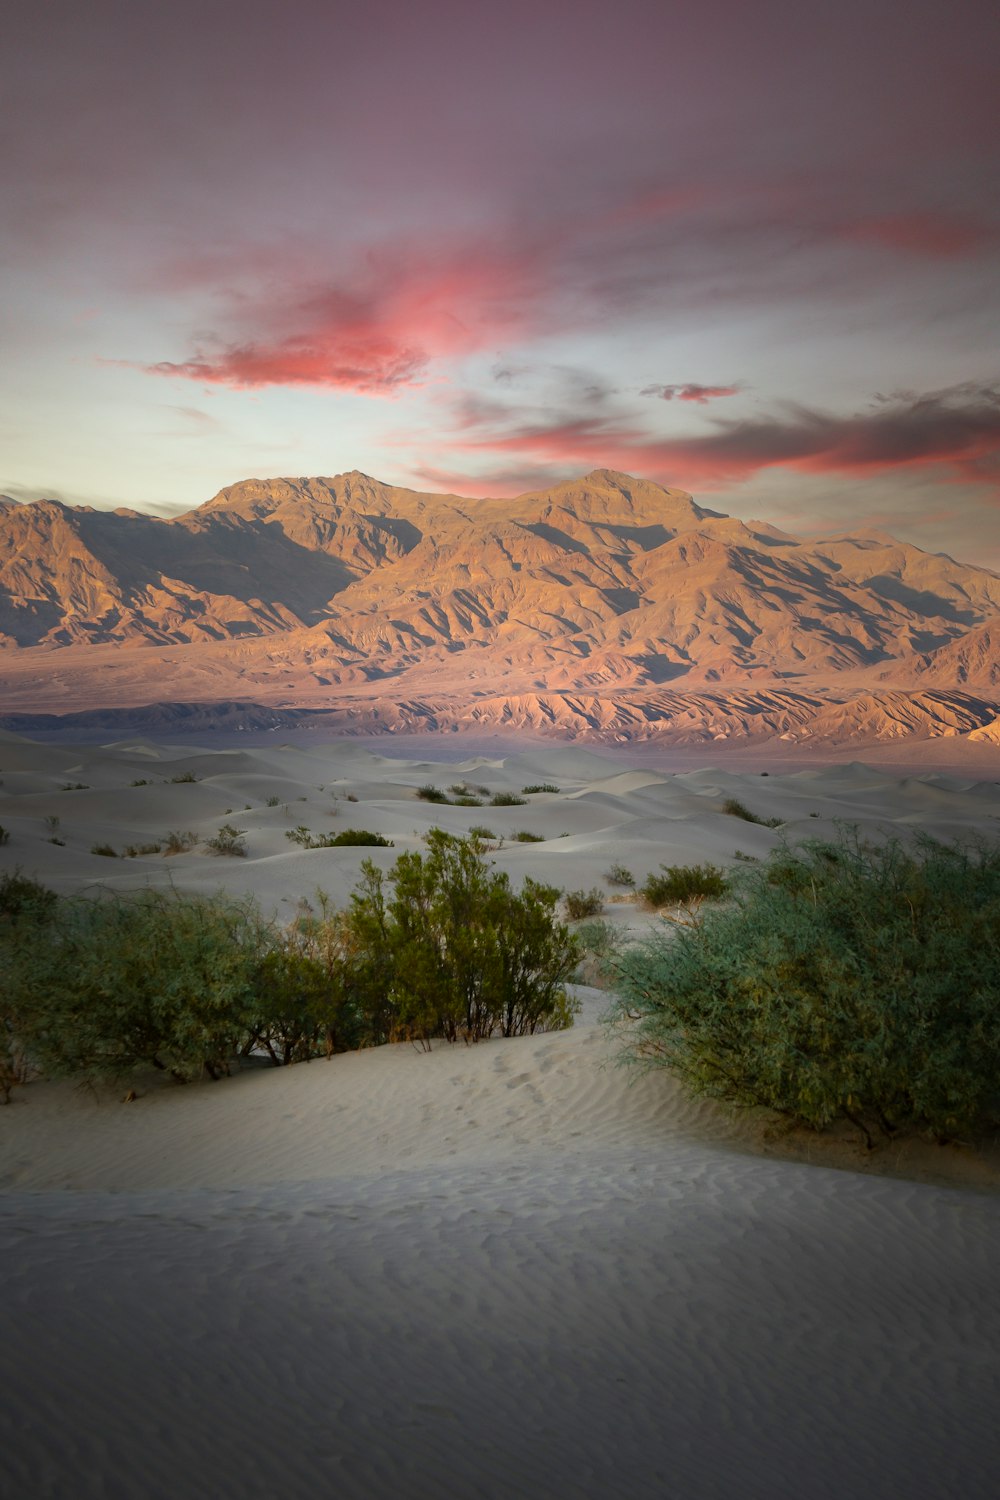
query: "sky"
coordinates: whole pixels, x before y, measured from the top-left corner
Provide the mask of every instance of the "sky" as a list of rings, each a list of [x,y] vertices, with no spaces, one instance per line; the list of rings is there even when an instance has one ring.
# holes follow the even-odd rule
[[[469,495],[513,495],[606,466],[681,487],[712,508],[810,535],[872,527],[1000,570],[1000,9],[993,0],[615,0],[406,0],[71,2],[13,0],[0,57],[0,257],[0,492],[176,514],[241,478],[363,471],[387,482]]]

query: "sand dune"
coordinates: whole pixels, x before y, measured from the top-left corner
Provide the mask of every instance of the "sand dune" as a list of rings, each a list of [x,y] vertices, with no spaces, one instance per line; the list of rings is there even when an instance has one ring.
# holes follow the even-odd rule
[[[618,1068],[599,990],[578,989],[582,1013],[570,1032],[419,1052],[404,1044],[183,1088],[143,1078],[133,1104],[59,1084],[29,1084],[0,1115],[0,1225],[5,1267],[5,1336],[0,1342],[5,1477],[12,1493],[90,1500],[195,1497],[487,1497],[751,1497],[993,1497],[1000,1485],[995,1429],[1000,1313],[995,1287],[1000,1154],[908,1144],[865,1160],[852,1139],[796,1136],[688,1097],[669,1079]],[[11,833],[0,868],[19,866],[68,893],[97,880],[125,890],[149,884],[253,892],[267,909],[284,913],[319,885],[344,901],[367,852],[386,864],[431,826],[541,832],[542,844],[505,843],[493,857],[515,880],[530,872],[566,887],[603,886],[608,917],[638,927],[655,919],[612,897],[602,875],[617,860],[641,877],[664,860],[731,859],[851,819],[868,831],[996,834],[1000,786],[932,773],[900,779],[863,764],[764,776],[708,768],[677,775],[626,767],[577,748],[438,763],[380,756],[354,744],[217,751],[129,742],[106,747],[39,747],[6,735],[0,738],[0,821]],[[248,857],[95,857],[91,844],[150,841],[172,827],[210,835],[224,818],[247,830]],[[419,785],[466,782],[505,792],[545,780],[561,789],[510,808],[433,806],[416,798]],[[395,839],[395,850],[301,850],[284,837],[299,822],[317,830],[367,826]],[[731,796],[784,830],[747,823],[722,810]],[[63,845],[51,845],[44,818],[56,814]]]

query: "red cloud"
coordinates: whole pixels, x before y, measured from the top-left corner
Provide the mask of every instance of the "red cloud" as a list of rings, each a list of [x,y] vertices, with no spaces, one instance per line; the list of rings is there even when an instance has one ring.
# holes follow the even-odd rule
[[[712,400],[739,394],[741,388],[737,385],[725,386],[708,386],[695,383],[686,384],[654,385],[645,387],[640,394],[645,395],[654,395],[668,401],[675,399],[685,402],[705,404]]]
[[[998,233],[995,226],[940,214],[913,212],[870,217],[844,226],[840,232],[844,238],[876,243],[888,249],[934,258],[946,259],[971,254],[995,241]]]
[[[452,451],[528,455],[535,464],[557,464],[565,468],[604,467],[632,469],[688,485],[739,481],[767,467],[789,467],[805,471],[869,474],[907,467],[945,465],[966,480],[985,482],[995,473],[1000,450],[1000,389],[965,385],[919,397],[901,397],[862,414],[842,417],[790,406],[788,415],[754,422],[714,419],[711,432],[689,438],[657,439],[626,420],[601,415],[561,416],[548,423],[523,422],[504,431],[495,422],[493,431],[458,435],[451,444]]]
[[[262,332],[197,349],[188,359],[160,362],[146,367],[148,373],[243,387],[308,385],[376,394],[418,383],[433,357],[465,354],[524,332],[528,324],[536,322],[539,297],[538,255],[530,251],[505,253],[465,246],[463,253],[400,262],[396,257],[376,257],[346,285],[320,286],[305,294],[252,299],[248,310],[246,294],[231,297],[234,322],[253,322]]]

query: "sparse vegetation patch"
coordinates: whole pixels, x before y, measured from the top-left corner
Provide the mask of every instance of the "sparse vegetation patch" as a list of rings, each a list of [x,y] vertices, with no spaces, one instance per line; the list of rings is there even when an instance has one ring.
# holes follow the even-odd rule
[[[652,872],[639,888],[639,895],[650,907],[659,908],[669,905],[684,905],[697,901],[720,898],[727,892],[728,884],[725,872],[719,867],[707,863],[688,866],[669,866],[661,864],[660,873]]]
[[[773,829],[783,826],[784,820],[779,817],[763,818],[750,811],[742,802],[735,798],[727,798],[723,804],[722,810],[724,814],[736,817],[744,821]]]

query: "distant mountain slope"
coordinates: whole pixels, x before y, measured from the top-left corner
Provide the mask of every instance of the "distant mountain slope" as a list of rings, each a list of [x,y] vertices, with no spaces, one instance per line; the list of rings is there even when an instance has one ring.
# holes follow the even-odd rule
[[[849,738],[873,733],[964,733],[987,720],[977,708],[946,704],[949,690],[993,698],[1000,681],[1000,576],[872,533],[804,542],[763,523],[745,523],[699,507],[687,493],[606,469],[512,500],[475,500],[390,486],[357,472],[326,478],[248,480],[225,489],[198,509],[171,520],[43,502],[0,505],[0,653],[11,670],[25,647],[66,648],[92,681],[124,682],[122,671],[84,649],[123,645],[187,650],[169,658],[172,700],[216,693],[219,700],[286,702],[340,709],[346,692],[392,695],[395,718],[458,718],[475,704],[478,719],[588,725],[597,733],[636,735],[642,723],[674,720],[663,694],[701,695],[680,717],[694,733],[710,735],[713,710],[738,734],[743,710],[725,711],[716,693],[764,692],[770,706],[753,708],[778,733],[799,734],[832,691],[835,704],[815,732]],[[871,687],[875,700],[842,713],[837,683]],[[774,694],[779,687],[807,692],[801,707]],[[909,690],[910,709],[886,697]]]

